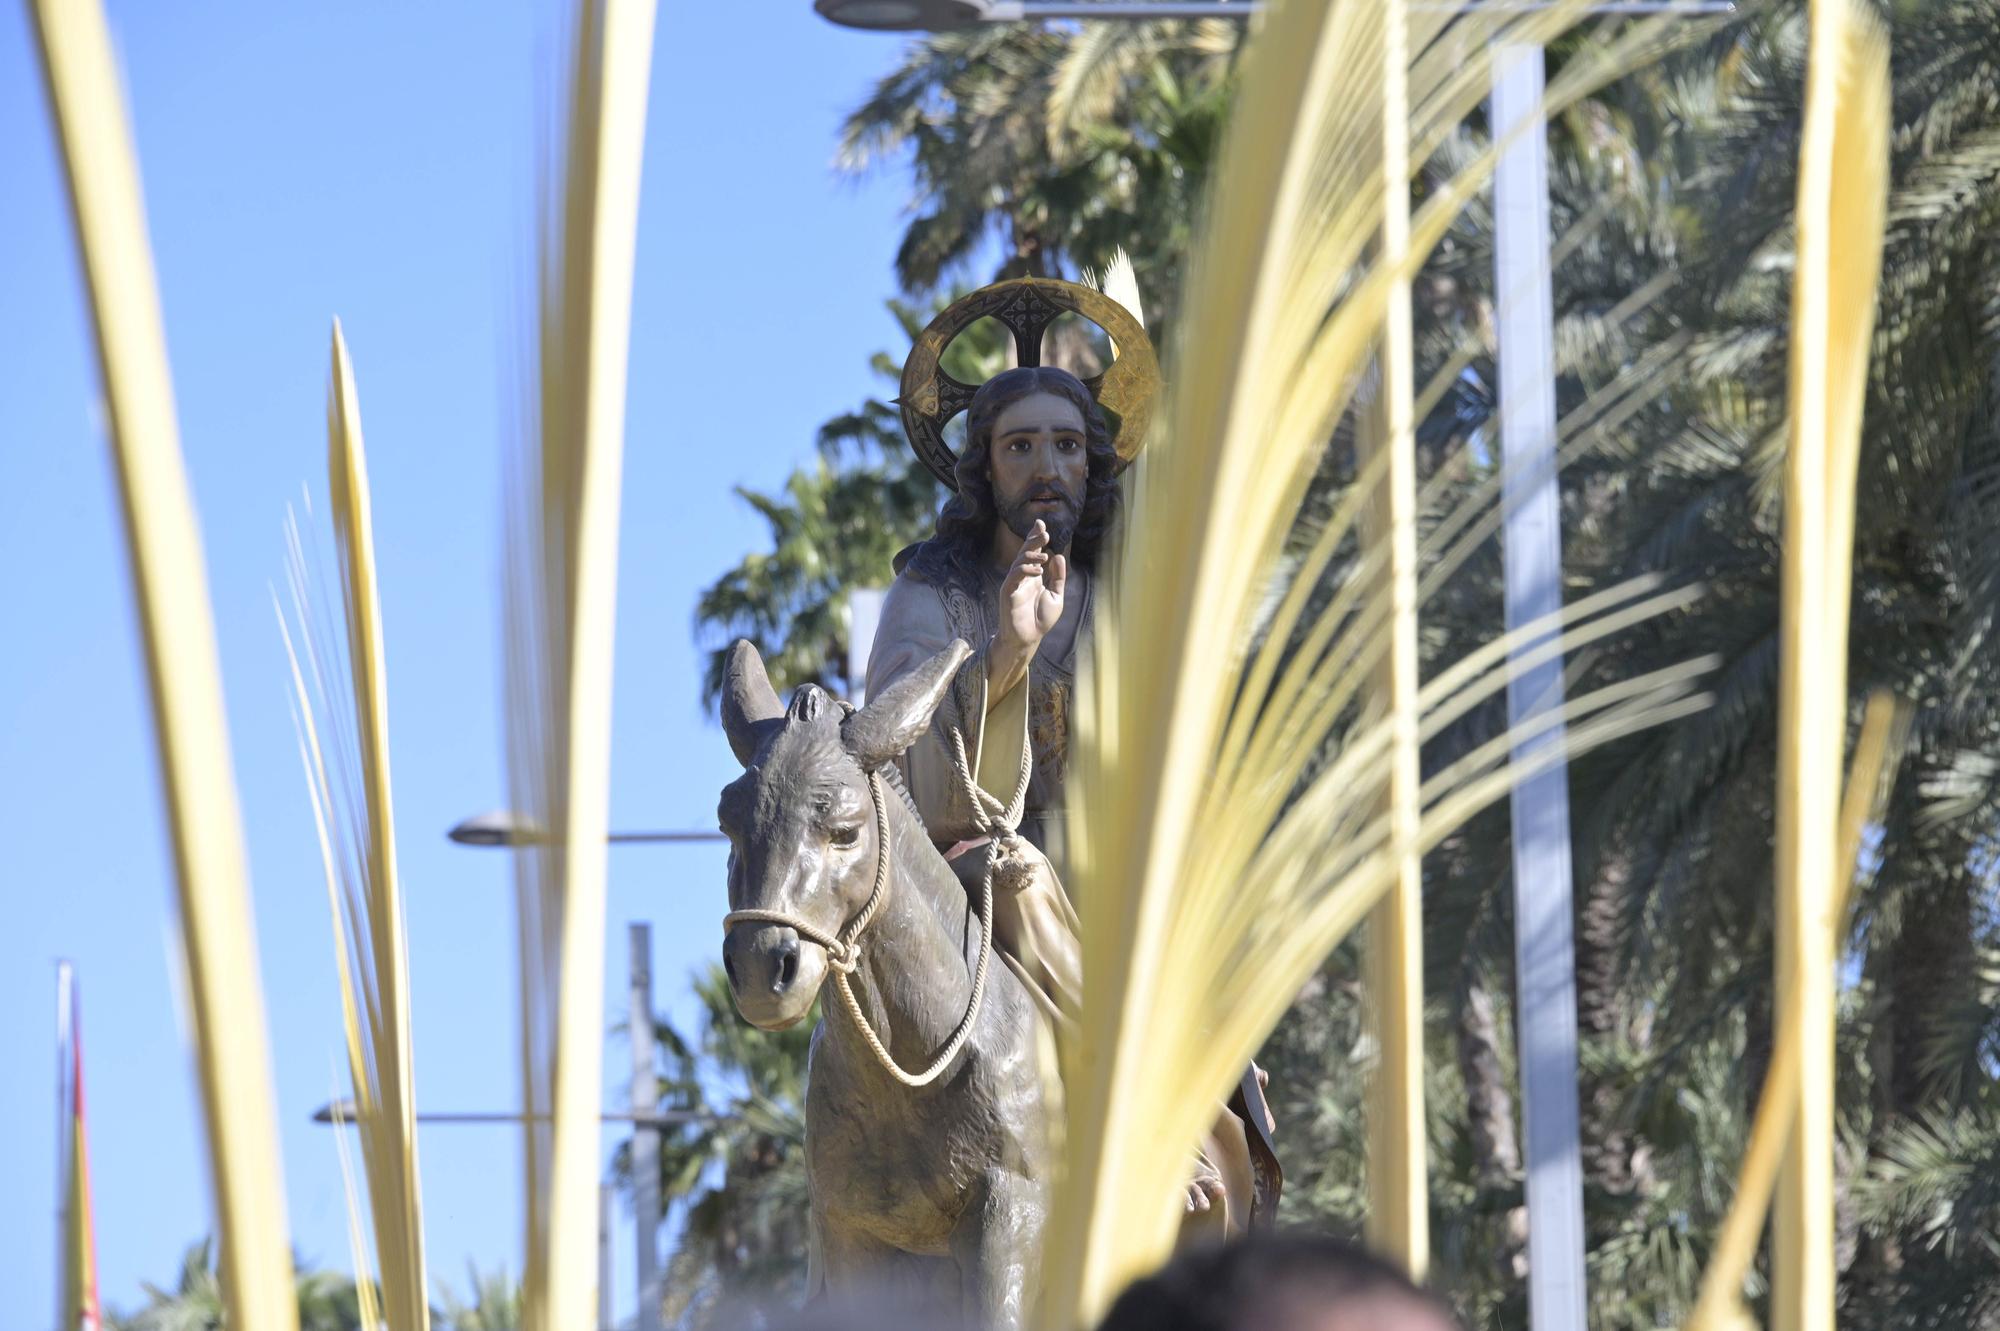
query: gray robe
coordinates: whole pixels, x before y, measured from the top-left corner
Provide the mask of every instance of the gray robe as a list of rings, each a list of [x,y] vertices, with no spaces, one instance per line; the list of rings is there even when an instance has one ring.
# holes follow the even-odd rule
[[[953,727],[961,734],[979,786],[1001,802],[1010,799],[1020,779],[1024,734],[1032,757],[1020,836],[1041,854],[1005,854],[994,875],[996,949],[1039,999],[1058,1033],[1081,1001],[1079,923],[1063,884],[1069,881],[1065,810],[1070,701],[1074,697],[1077,659],[1090,630],[1090,579],[1082,579],[1084,599],[1077,631],[1066,653],[1036,653],[1025,681],[998,698],[990,697],[988,659],[999,624],[999,577],[988,574],[980,588],[935,584],[904,570],[884,600],[864,684],[871,698],[959,638],[974,648],[926,732],[897,763],[933,842],[950,857],[981,836],[980,824],[956,770]],[[1244,1100],[1223,1106],[1201,1145],[1200,1155],[1219,1176],[1223,1197],[1209,1212],[1190,1212],[1180,1232],[1183,1245],[1231,1236],[1271,1221],[1281,1177],[1266,1134],[1247,1130]],[[952,859],[971,890],[986,857],[976,849]]]
[[[1075,639],[1063,655],[1036,653],[1026,680],[996,699],[989,694],[988,658],[998,626],[998,579],[991,579],[978,596],[957,585],[938,586],[906,572],[899,575],[884,602],[865,681],[871,697],[958,639],[974,647],[926,732],[897,763],[933,841],[974,884],[985,859],[983,852],[953,854],[981,837],[980,822],[957,774],[952,732],[958,730],[980,787],[1004,804],[1021,781],[1024,737],[1029,747],[1028,786],[1019,833],[1042,857],[1011,855],[995,875],[995,932],[1004,956],[1048,1003],[1052,1018],[1080,1001],[1078,923],[1063,886],[1067,864],[1064,816],[1068,709],[1074,686],[1077,653],[1089,624],[1087,598]]]

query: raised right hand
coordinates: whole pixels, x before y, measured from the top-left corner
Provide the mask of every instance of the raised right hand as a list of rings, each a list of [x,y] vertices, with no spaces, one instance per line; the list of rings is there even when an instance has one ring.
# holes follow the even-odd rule
[[[1060,619],[1063,610],[1067,568],[1065,556],[1048,552],[1049,536],[1045,523],[1036,521],[1002,584],[1000,634],[1005,644],[1029,657]]]

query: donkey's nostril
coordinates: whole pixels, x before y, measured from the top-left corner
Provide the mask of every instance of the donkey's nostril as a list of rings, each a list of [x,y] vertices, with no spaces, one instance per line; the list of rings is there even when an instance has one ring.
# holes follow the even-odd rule
[[[781,991],[790,987],[798,974],[799,952],[796,944],[791,944],[785,948],[780,958],[776,980],[774,984],[774,991]]]
[[[725,954],[724,963],[725,975],[733,989],[737,983],[736,970],[733,957]]]

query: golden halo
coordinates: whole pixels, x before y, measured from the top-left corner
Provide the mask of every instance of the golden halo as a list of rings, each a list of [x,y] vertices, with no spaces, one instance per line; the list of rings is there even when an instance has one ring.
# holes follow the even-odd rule
[[[956,490],[956,456],[942,438],[945,425],[968,407],[978,387],[960,382],[942,369],[939,361],[954,338],[979,319],[991,316],[1009,329],[1022,367],[1039,366],[1044,332],[1059,315],[1075,312],[1108,333],[1119,352],[1108,370],[1083,382],[1108,418],[1121,466],[1129,465],[1143,446],[1162,384],[1156,355],[1142,324],[1122,305],[1089,286],[1056,279],[1019,278],[983,287],[948,306],[920,333],[904,365],[897,402],[911,449],[947,488]]]

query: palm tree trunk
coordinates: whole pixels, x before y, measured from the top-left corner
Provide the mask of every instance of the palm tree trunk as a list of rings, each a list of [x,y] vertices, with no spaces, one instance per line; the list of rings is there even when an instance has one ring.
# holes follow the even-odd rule
[[[1873,1157],[1887,1132],[1911,1118],[1942,1106],[1934,1072],[1925,1066],[1925,1052],[1937,1035],[1940,1018],[1963,1002],[1976,971],[1975,904],[1979,886],[1969,870],[1968,818],[1927,826],[1924,816],[1925,787],[1939,774],[1940,762],[1927,755],[1911,763],[1898,782],[1884,826],[1885,860],[1869,893],[1882,909],[1877,932],[1889,934],[1867,958],[1877,1001],[1870,1060],[1873,1077],[1869,1153]],[[1852,1278],[1868,1288],[1890,1290],[1905,1280],[1906,1256],[1925,1247],[1916,1234],[1879,1231],[1860,1240],[1852,1265]]]
[[[1513,1101],[1501,1061],[1502,1039],[1494,998],[1482,979],[1469,977],[1460,996],[1457,1045],[1460,1071],[1465,1088],[1477,1183],[1482,1194],[1518,1193],[1522,1172]],[[1501,1261],[1517,1280],[1527,1277],[1527,1215],[1525,1206],[1516,1204],[1507,1210]]]
[[[1630,862],[1624,854],[1614,849],[1602,857],[1594,880],[1585,890],[1577,939],[1578,1022],[1582,1042],[1602,1048],[1616,1041],[1627,1021],[1620,991],[1620,958],[1624,924],[1630,905]],[[1587,1076],[1579,1091],[1584,1171],[1598,1185],[1614,1195],[1649,1189],[1656,1184],[1644,1150],[1635,1145],[1633,1134],[1619,1122],[1620,1090]]]

